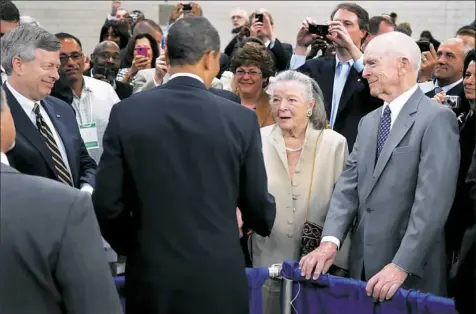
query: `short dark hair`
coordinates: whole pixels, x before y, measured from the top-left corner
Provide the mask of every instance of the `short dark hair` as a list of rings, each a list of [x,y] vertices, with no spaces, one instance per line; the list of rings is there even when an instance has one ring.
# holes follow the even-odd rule
[[[335,15],[337,11],[341,9],[346,10],[353,13],[357,16],[359,25],[359,28],[368,31],[369,29],[369,15],[367,11],[356,3],[340,3],[333,11],[331,14],[331,20],[333,20]]]
[[[20,14],[18,9],[14,3],[12,1],[8,0],[0,0],[0,20],[6,21],[9,22],[19,22],[20,18]]]
[[[383,16],[373,16],[369,21],[369,33],[373,35],[377,35],[379,31],[379,29],[381,22],[383,22],[390,26],[394,26],[394,22],[389,19]]]
[[[473,61],[476,62],[476,51],[475,49],[471,49],[466,55],[464,61],[464,66],[463,75],[467,70],[470,63],[471,62]]]
[[[58,40],[71,39],[75,41],[79,46],[82,50],[82,44],[80,40],[76,37],[68,33],[60,32],[61,33],[56,33],[55,36],[56,36]]]
[[[397,13],[393,12],[391,13],[390,14],[391,19],[392,18],[396,18],[398,16]]]
[[[213,51],[220,53],[220,38],[217,29],[212,25],[208,19],[198,16],[188,16],[180,19],[171,26],[166,40],[167,51],[171,66],[180,65],[195,65],[201,60],[206,53]]]
[[[149,33],[152,31],[161,32],[159,33],[163,34],[163,30],[161,28],[155,21],[148,19],[143,19],[136,24],[133,30],[133,34],[144,33]]]
[[[140,39],[147,38],[150,44],[152,50],[152,54],[151,67],[155,69],[156,60],[160,55],[160,54],[157,42],[150,34],[146,33],[141,33],[133,36],[129,42],[126,48],[126,50],[124,58],[124,64],[129,67],[133,64],[132,63],[134,57],[134,53],[136,42],[136,41]]]
[[[476,36],[476,28],[469,25],[466,25],[462,27],[457,30],[456,35],[463,35],[472,36]]]
[[[129,33],[129,29],[128,27],[124,22],[116,20],[109,20],[111,21],[106,21],[106,22],[102,27],[100,32],[100,36],[99,43],[107,39],[105,37],[108,32],[109,28],[112,28],[113,33],[115,33],[120,39],[119,47],[122,49],[126,48],[129,41],[131,37]]]

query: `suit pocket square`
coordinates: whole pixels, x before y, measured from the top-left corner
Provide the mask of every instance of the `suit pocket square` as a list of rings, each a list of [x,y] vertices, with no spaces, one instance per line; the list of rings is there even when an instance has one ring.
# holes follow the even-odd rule
[[[400,147],[397,147],[393,150],[392,155],[397,155],[410,153],[414,152],[418,152],[418,148],[413,146],[404,146]]]

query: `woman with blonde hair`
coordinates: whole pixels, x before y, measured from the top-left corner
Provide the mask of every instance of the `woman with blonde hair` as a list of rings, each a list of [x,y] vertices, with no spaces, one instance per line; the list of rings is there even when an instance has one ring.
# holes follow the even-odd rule
[[[231,63],[231,69],[233,76],[231,84],[231,90],[240,96],[242,105],[256,111],[260,128],[274,123],[269,102],[269,98],[266,93],[266,89],[269,83],[269,79],[275,74],[275,66],[273,58],[263,43],[259,39],[253,38],[249,38],[234,54]]]
[[[334,185],[344,168],[348,154],[348,146],[345,138],[336,132],[327,128],[327,124],[322,92],[317,83],[309,77],[296,71],[286,71],[277,75],[268,90],[272,112],[276,124],[265,127],[261,129],[264,160],[268,177],[268,190],[276,199],[276,218],[271,235],[266,238],[253,234],[251,242],[253,267],[265,267],[288,260],[299,260],[302,256],[315,249],[319,245],[322,230],[329,206]],[[264,314],[280,313],[279,308],[280,284],[278,280],[268,279],[263,289]],[[350,241],[346,239],[338,253],[335,264],[330,268],[330,273],[341,276],[347,276]]]

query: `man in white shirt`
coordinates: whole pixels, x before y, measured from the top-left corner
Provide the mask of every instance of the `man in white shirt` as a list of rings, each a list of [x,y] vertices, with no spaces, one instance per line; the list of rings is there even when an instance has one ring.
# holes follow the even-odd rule
[[[113,87],[108,83],[83,75],[84,69],[84,61],[81,42],[75,36],[65,33],[59,33],[55,35],[59,40],[61,45],[60,52],[60,56],[61,66],[68,76],[73,92],[73,101],[72,106],[75,111],[78,125],[80,129],[82,138],[92,158],[98,163],[102,153],[102,138],[109,119],[109,115],[113,105],[120,101]]]
[[[327,271],[334,261],[336,252],[350,230],[352,237],[352,244],[350,256],[350,277],[367,281],[367,295],[383,301],[391,298],[399,287],[446,296],[447,280],[444,238],[444,226],[454,198],[460,160],[458,123],[454,114],[448,107],[439,105],[425,96],[415,83],[421,63],[420,51],[414,40],[401,32],[392,32],[375,37],[368,45],[365,52],[365,66],[363,75],[369,82],[371,94],[383,100],[385,105],[365,116],[359,124],[357,139],[344,171],[337,182],[324,227],[321,245],[302,259],[300,263],[303,275],[309,278],[314,270],[314,278]]]

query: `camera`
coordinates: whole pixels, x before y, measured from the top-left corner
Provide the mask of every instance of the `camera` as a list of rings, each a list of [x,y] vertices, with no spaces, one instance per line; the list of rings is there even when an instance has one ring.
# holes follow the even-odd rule
[[[324,40],[329,33],[329,27],[328,25],[310,24],[309,25],[309,33],[318,35],[324,38]]]
[[[460,98],[459,96],[447,95],[443,97],[445,98],[444,99],[443,104],[453,109],[459,108],[460,106]]]
[[[422,41],[418,41],[416,42],[419,47],[421,52],[424,53],[422,52],[430,51],[430,42]]]

